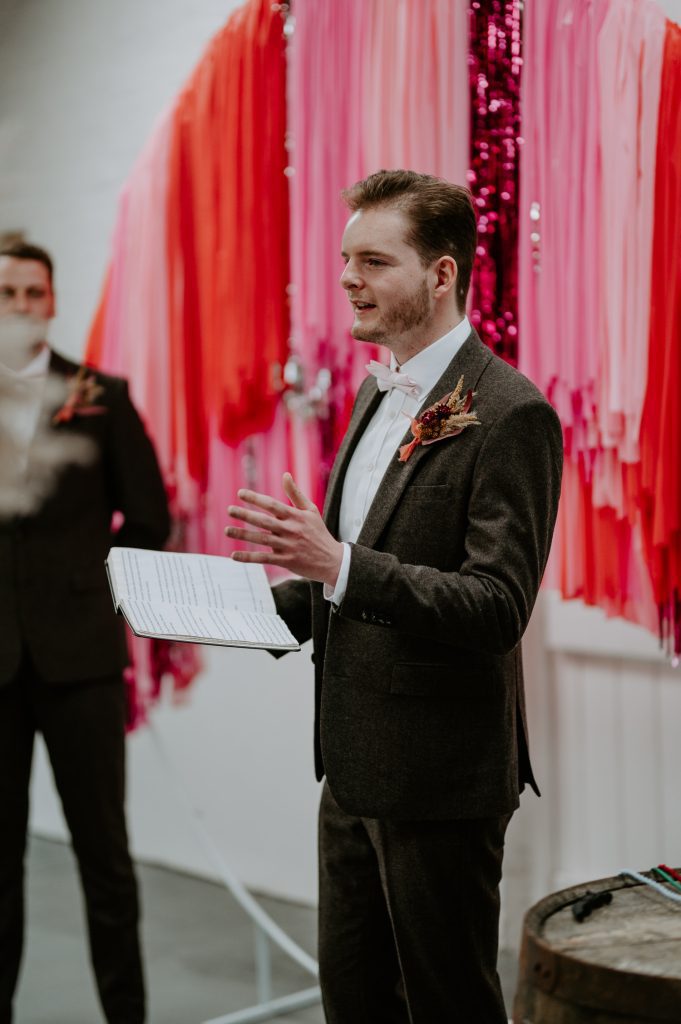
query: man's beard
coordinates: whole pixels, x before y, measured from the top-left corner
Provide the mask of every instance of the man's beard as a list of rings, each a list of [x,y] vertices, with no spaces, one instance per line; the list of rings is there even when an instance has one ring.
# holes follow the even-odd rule
[[[383,344],[422,326],[430,320],[432,313],[432,305],[425,277],[418,288],[410,295],[396,300],[386,312],[381,315],[381,322],[374,327],[368,325],[364,327],[361,323],[352,327],[351,334],[355,339],[379,344]]]

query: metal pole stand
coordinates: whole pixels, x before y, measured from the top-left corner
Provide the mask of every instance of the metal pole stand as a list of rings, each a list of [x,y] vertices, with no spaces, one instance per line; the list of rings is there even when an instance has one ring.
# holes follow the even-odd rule
[[[167,775],[173,782],[177,799],[187,817],[202,848],[218,870],[224,885],[255,924],[255,951],[257,1004],[204,1022],[202,1024],[247,1024],[271,1019],[321,1002],[321,993],[318,985],[272,1000],[272,972],[270,942],[274,942],[287,955],[316,979],[318,975],[318,963],[289,937],[263,909],[236,877],[224,859],[221,852],[203,824],[201,812],[193,805],[185,790],[157,729],[150,718],[148,727]]]

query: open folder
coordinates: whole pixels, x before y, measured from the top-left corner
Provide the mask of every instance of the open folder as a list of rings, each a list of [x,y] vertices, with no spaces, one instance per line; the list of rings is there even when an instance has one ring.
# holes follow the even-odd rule
[[[263,565],[237,562],[229,558],[199,554],[164,552],[113,546],[105,563],[115,608],[122,614],[135,634],[144,637],[219,645],[281,650],[299,650],[300,646],[278,614]]]

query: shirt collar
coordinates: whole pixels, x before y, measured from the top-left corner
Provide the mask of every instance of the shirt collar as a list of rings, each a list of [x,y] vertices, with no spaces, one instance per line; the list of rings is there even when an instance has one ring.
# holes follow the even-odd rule
[[[431,390],[468,337],[471,332],[471,326],[468,318],[465,314],[463,319],[449,332],[416,354],[400,366],[400,372],[406,374],[420,386],[422,398]],[[390,367],[394,370],[398,367],[394,354],[391,355]]]
[[[0,374],[11,379],[18,380],[23,380],[33,378],[42,377],[47,374],[50,357],[50,350],[48,345],[44,345],[28,364],[19,370],[15,370],[0,362]]]

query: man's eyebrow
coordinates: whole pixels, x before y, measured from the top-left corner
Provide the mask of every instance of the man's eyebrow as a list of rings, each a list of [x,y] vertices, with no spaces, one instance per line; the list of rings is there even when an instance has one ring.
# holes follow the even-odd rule
[[[357,255],[364,257],[373,257],[377,256],[386,259],[392,258],[389,254],[380,250],[370,249],[358,251]],[[343,250],[340,255],[344,258],[348,258],[348,254]]]

